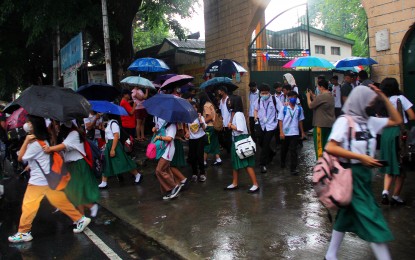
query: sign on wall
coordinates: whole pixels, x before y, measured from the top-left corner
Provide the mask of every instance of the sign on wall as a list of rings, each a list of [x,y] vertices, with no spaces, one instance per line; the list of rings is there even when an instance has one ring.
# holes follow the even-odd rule
[[[70,69],[75,69],[81,65],[83,60],[83,50],[82,33],[79,33],[78,35],[71,39],[69,43],[68,43],[60,50],[61,66],[61,72],[65,72]]]
[[[78,88],[77,74],[77,70],[69,70],[71,71],[66,71],[63,75],[64,87],[66,88],[70,88],[74,90],[75,92]]]
[[[389,35],[389,31],[388,29],[384,29],[375,33],[375,39],[376,47],[376,51],[382,51],[389,50],[390,48]]]

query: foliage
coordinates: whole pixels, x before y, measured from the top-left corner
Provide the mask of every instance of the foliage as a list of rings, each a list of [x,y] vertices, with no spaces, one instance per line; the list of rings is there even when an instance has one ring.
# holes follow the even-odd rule
[[[310,22],[313,27],[322,28],[322,30],[338,35],[351,39],[356,41],[352,51],[354,56],[369,56],[368,41],[367,18],[365,11],[360,2],[360,0],[336,1],[338,0],[309,0],[309,6]]]

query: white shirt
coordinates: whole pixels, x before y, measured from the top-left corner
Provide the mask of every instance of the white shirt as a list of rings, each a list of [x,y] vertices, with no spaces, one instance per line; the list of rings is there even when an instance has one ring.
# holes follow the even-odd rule
[[[358,140],[352,137],[351,147],[351,151],[356,153],[363,154],[367,154],[368,151],[370,156],[374,157],[376,149],[376,135],[381,132],[383,128],[387,125],[389,119],[385,118],[369,117],[367,124],[363,128],[367,128],[370,133],[372,137],[369,141],[369,146],[367,141],[363,140]],[[339,117],[335,122],[328,140],[333,140],[341,144],[342,148],[349,150],[349,126],[347,118],[343,117]],[[362,128],[359,124],[355,123],[355,131],[357,132],[362,131]],[[355,164],[361,162],[352,158],[351,163]],[[348,159],[339,158],[343,162],[348,162]]]
[[[232,130],[232,135],[234,136],[238,136],[244,134],[248,134],[248,131],[246,122],[244,114],[241,112],[236,112],[234,115],[232,122],[232,125],[235,125],[237,129],[238,130]]]
[[[120,128],[118,122],[115,120],[110,120],[107,125],[106,129],[105,130],[105,136],[106,140],[113,140],[114,138],[114,133],[118,133],[120,136]]]
[[[87,128],[86,125],[93,122],[95,120],[96,116],[97,115],[92,115],[90,114],[88,118],[84,118],[85,130],[88,131],[86,128]],[[101,138],[100,130],[99,129],[95,129],[95,136],[94,136],[96,139]],[[97,126],[99,126],[102,122],[102,118],[103,117],[99,118],[96,122],[94,127]]]
[[[282,92],[279,94],[275,93],[275,95],[276,99],[280,101],[281,102],[277,102],[277,103],[281,103],[281,104],[285,103],[285,97],[283,93]]]
[[[207,127],[205,120],[203,116],[201,116],[201,121],[199,121],[199,118],[196,118],[192,124],[188,124],[190,139],[198,139],[204,136],[205,135],[205,131],[203,130],[203,126],[206,127]],[[194,131],[197,129],[197,130],[195,133]]]
[[[175,151],[174,139],[176,135],[177,129],[176,124],[171,123],[166,129],[166,135],[164,135],[172,138],[172,141],[168,143],[164,153],[162,156],[165,160],[172,161]]]
[[[403,119],[405,124],[409,121],[408,120],[406,116],[405,111],[411,108],[413,105],[405,96],[401,95],[397,96],[396,94],[395,96],[391,96],[389,99],[393,106],[397,109],[397,102],[398,98],[399,98],[402,104],[403,111],[402,112]]]
[[[341,100],[341,86],[339,85],[333,85],[332,88],[332,94],[335,100],[335,108],[340,108],[342,107]]]
[[[259,105],[257,101],[256,106],[256,108],[255,108],[258,112],[258,119],[260,123],[262,129],[266,131],[270,131],[275,130],[278,124],[277,115],[278,117],[277,111],[279,106],[278,99],[276,99],[276,106],[274,106],[274,105],[272,97],[271,95],[266,101],[260,100]]]
[[[259,96],[259,90],[257,89],[254,93],[250,91],[249,96],[249,103],[250,101],[249,110],[249,117],[254,117],[255,104],[257,104]]]
[[[231,114],[228,109],[227,106],[227,101],[229,97],[225,97],[227,98],[223,101],[221,98],[220,103],[220,107],[221,113],[223,120],[223,126],[226,127],[227,127],[230,121]]]
[[[50,170],[50,155],[45,153],[42,148],[40,144],[36,141],[35,141],[27,145],[27,150],[22,158],[24,162],[27,162],[30,169],[30,178],[28,182],[30,184],[38,186],[47,186],[48,183],[44,175],[36,162],[37,161],[40,165],[45,173],[45,174],[49,174]],[[46,145],[49,145],[47,141],[45,141]]]
[[[72,162],[77,161],[81,159],[83,159],[83,157],[81,153],[85,156],[86,155],[84,147],[84,144],[80,142],[79,133],[76,131],[71,131],[62,143],[66,146],[65,150],[64,155],[63,157],[65,162]]]
[[[304,116],[303,109],[296,105],[294,108],[287,106],[286,114],[284,116],[284,108],[279,111],[278,118],[279,121],[282,121],[283,131],[285,136],[295,136],[300,134],[299,127],[299,121],[300,121],[304,120]],[[297,114],[300,113],[300,115]]]

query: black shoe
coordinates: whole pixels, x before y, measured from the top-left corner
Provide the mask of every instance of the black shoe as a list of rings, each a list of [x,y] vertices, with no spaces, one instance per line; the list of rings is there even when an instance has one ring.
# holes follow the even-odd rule
[[[249,189],[247,192],[248,193],[255,193],[259,192],[260,188],[258,187],[254,190]]]
[[[391,206],[396,206],[394,205],[401,206],[406,205],[406,202],[404,201],[399,201],[395,199],[392,197],[390,203]]]
[[[228,187],[231,185],[228,186],[223,189],[225,190],[229,190],[227,191],[234,190],[235,190],[239,188],[239,186]]]
[[[389,205],[389,201],[388,194],[382,194],[382,197],[381,204],[385,205]]]
[[[267,173],[267,169],[266,166],[261,166],[260,169],[261,169],[261,173]]]
[[[214,166],[218,166],[222,165],[222,161],[218,162],[219,161],[215,161],[212,165]]]
[[[179,193],[182,187],[181,185],[177,185],[171,192],[169,197],[171,198],[169,199],[172,199],[178,196]]]

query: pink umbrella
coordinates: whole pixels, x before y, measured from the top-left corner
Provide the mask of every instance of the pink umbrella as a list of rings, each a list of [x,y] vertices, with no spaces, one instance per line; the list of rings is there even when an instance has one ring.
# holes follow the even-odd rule
[[[293,68],[292,65],[297,59],[292,59],[294,60],[291,60],[281,67],[286,68]]]
[[[9,130],[22,127],[26,122],[26,118],[28,113],[23,107],[20,107],[20,108],[13,112],[6,120],[7,129]]]
[[[177,75],[168,79],[162,84],[161,88],[165,90],[166,89],[170,89],[178,87],[183,87],[181,86],[185,85],[190,82],[194,79],[194,77],[187,75]]]

